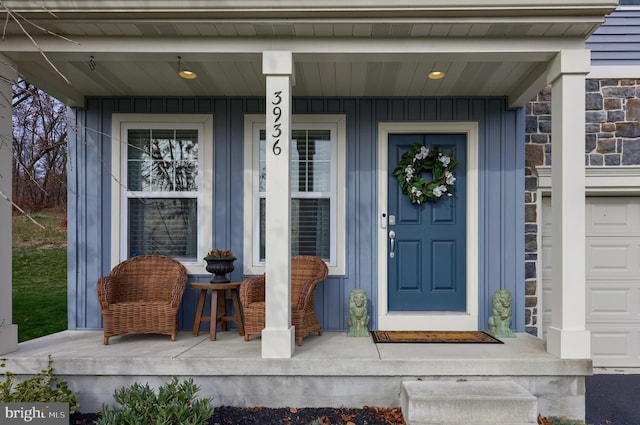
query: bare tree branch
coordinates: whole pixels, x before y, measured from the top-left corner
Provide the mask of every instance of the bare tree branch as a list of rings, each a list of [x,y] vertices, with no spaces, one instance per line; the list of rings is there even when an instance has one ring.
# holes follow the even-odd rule
[[[16,204],[1,191],[0,192],[0,196],[2,197],[10,203],[24,215],[28,218],[35,224],[41,228],[44,229],[46,227],[39,223],[34,219],[27,213]]]
[[[53,36],[75,44],[80,44],[72,40],[59,34],[50,31],[26,18],[19,13],[15,12],[7,6],[3,0],[0,0],[0,8],[7,14],[3,30],[2,39],[5,38],[8,25],[10,21],[16,22],[23,34],[28,38],[44,59],[51,67],[63,80],[69,84],[72,84],[68,79],[53,63],[48,57],[44,51],[23,24],[23,22],[45,33],[45,34]]]

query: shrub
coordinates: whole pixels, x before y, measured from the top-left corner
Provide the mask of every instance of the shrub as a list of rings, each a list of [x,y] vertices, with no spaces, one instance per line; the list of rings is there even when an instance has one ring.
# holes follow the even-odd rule
[[[77,395],[72,392],[65,381],[61,381],[53,375],[52,360],[49,355],[47,367],[34,376],[21,382],[16,384],[16,378],[14,374],[10,372],[5,372],[5,380],[0,383],[0,402],[60,402],[69,404],[69,413],[72,414],[78,409]],[[5,367],[5,363],[1,362],[0,367]]]
[[[547,418],[540,415],[538,415],[538,423],[542,425],[585,425],[585,423],[581,420],[568,419],[567,417],[559,417],[551,416]]]
[[[113,396],[119,406],[113,407],[103,405],[97,425],[131,424],[144,425],[191,425],[206,424],[207,420],[213,415],[214,408],[211,406],[209,398],[196,399],[195,394],[199,391],[199,387],[193,383],[191,378],[179,384],[177,377],[173,377],[171,381],[164,386],[159,388],[157,395],[149,386],[136,383],[116,390]]]
[[[584,421],[579,420],[567,419],[569,418],[563,417],[553,417],[553,416],[549,418],[552,422],[553,425],[585,425]]]

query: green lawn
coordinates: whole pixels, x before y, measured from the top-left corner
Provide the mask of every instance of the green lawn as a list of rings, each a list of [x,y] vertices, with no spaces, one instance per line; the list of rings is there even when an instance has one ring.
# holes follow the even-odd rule
[[[13,323],[18,325],[18,340],[21,342],[67,329],[67,263],[66,228],[62,225],[60,216],[34,216],[35,220],[46,228],[42,229],[25,217],[14,217],[13,222]]]

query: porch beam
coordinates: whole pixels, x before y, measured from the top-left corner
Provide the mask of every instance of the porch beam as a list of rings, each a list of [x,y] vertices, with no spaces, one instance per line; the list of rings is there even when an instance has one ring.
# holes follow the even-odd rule
[[[145,54],[144,58],[165,58],[178,52],[192,60],[204,59],[212,54],[224,54],[243,55],[252,53],[259,54],[268,49],[296,52],[296,63],[306,58],[300,54],[336,54],[348,58],[352,54],[392,55],[388,57],[377,57],[379,61],[393,60],[394,55],[412,53],[420,55],[427,54],[449,55],[443,60],[450,60],[454,57],[463,58],[470,54],[478,54],[466,60],[505,61],[504,54],[510,54],[509,60],[547,62],[561,49],[582,49],[585,39],[552,37],[542,39],[534,37],[492,38],[403,37],[388,39],[376,39],[373,44],[370,37],[328,37],[324,38],[296,37],[281,38],[195,37],[119,37],[116,45],[112,37],[99,37],[77,36],[73,38],[74,43],[50,37],[36,37],[37,46],[23,36],[9,36],[3,37],[3,52],[18,52],[22,55],[33,55],[34,60],[41,57],[41,48],[48,56],[62,54],[61,60],[87,61],[87,54],[100,54],[95,60],[99,63],[108,60],[123,60],[122,54],[133,53],[138,61],[143,59],[138,55]]]
[[[563,359],[590,359],[590,332],[586,330],[585,237],[585,177],[584,154],[585,126],[585,79],[590,70],[590,53],[586,50],[565,50],[560,52],[551,64],[548,75],[548,83],[552,85],[552,230],[554,240],[552,262],[552,323],[548,330],[547,341],[547,351]]]
[[[262,358],[291,358],[295,350],[294,338],[296,333],[291,323],[291,241],[290,218],[290,178],[291,98],[291,90],[293,74],[293,66],[292,53],[288,51],[265,51],[263,55],[263,73],[266,77],[266,169],[267,173],[266,194],[266,280],[265,296],[266,326],[262,333]]]
[[[17,79],[17,73],[14,65],[5,57],[0,54],[0,192],[5,196],[0,196],[0,355],[16,351],[18,346],[18,338],[17,325],[12,323],[12,206],[4,197],[12,198],[12,83]]]

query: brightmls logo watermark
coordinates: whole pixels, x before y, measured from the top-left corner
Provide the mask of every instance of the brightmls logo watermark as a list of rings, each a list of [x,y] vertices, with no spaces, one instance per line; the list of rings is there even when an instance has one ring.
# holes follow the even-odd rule
[[[68,425],[69,421],[69,407],[68,403],[27,403],[0,403],[0,425],[32,424],[39,425]]]

